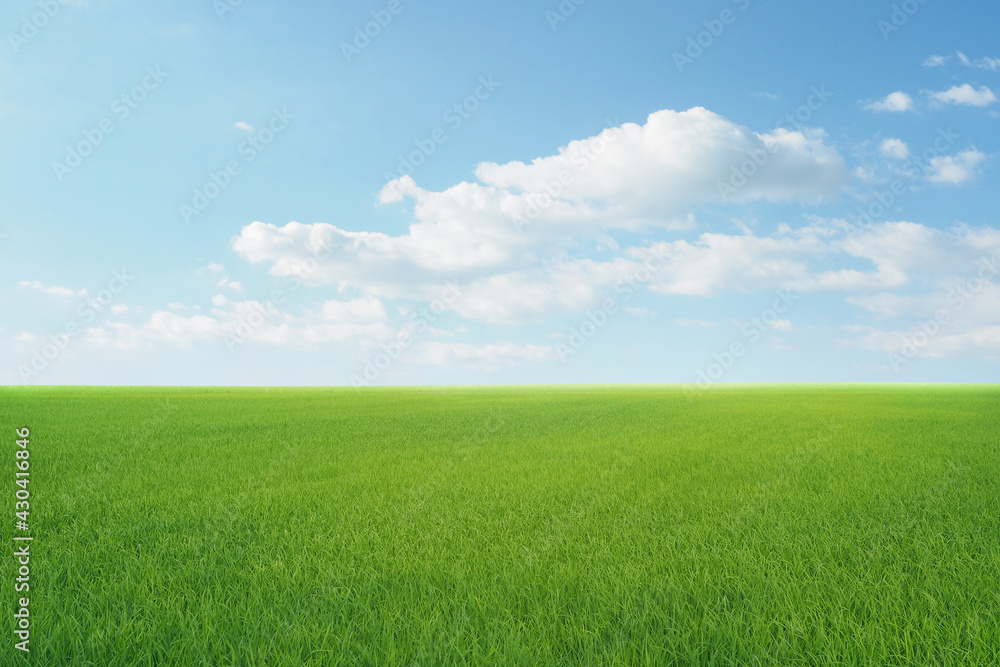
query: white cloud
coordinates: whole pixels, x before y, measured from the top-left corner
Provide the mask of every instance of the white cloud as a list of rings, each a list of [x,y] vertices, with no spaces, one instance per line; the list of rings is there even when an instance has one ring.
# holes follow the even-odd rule
[[[972,59],[962,52],[958,51],[954,55],[962,65],[983,70],[993,71],[1000,70],[1000,58],[983,57],[975,60]],[[935,55],[927,58],[924,62],[924,66],[929,68],[942,66],[948,63],[952,56],[943,56]]]
[[[207,269],[212,273],[219,273],[224,272],[224,265],[216,263],[212,263],[207,266]]]
[[[909,148],[906,143],[901,140],[894,138],[888,138],[883,141],[880,146],[880,151],[883,156],[899,160],[903,160],[910,156]]]
[[[1000,325],[993,325],[973,328],[965,331],[944,334],[933,340],[927,352],[928,356],[939,358],[948,357],[970,357],[996,361],[1000,360]]]
[[[903,293],[885,292],[851,297],[847,301],[866,310],[880,320],[888,319],[902,321],[883,329],[868,325],[844,326],[844,330],[857,336],[842,343],[898,355],[893,362],[898,369],[901,359],[920,358],[967,358],[983,360],[1000,360],[1000,287],[996,281],[1000,273],[1000,230],[959,228],[949,233],[937,232],[928,237],[927,241],[939,247],[936,251],[926,251],[921,261],[931,260],[936,263],[926,267],[922,290]]]
[[[978,326],[954,325],[944,325],[934,336],[926,337],[920,328],[891,330],[883,331],[879,330],[868,333],[851,342],[861,347],[876,351],[882,351],[896,355],[902,358],[923,357],[932,359],[955,358],[969,358],[994,361],[1000,361],[1000,324]],[[919,341],[919,346],[914,344],[914,340]]]
[[[243,291],[243,287],[241,283],[237,281],[231,281],[228,276],[223,276],[216,285],[222,287],[229,288],[239,292]]]
[[[973,178],[976,172],[976,167],[987,158],[984,154],[974,149],[970,149],[953,156],[941,156],[934,158],[930,161],[930,172],[927,177],[930,182],[945,184],[959,185]]]
[[[328,301],[317,310],[300,318],[278,311],[274,306],[254,301],[233,302],[218,294],[212,301],[217,307],[212,316],[204,315],[185,316],[166,311],[156,311],[141,326],[113,321],[88,330],[87,342],[125,349],[161,344],[184,348],[203,342],[218,342],[221,346],[227,338],[300,349],[313,349],[329,342],[370,342],[390,339],[394,332],[384,321],[386,313],[380,301],[369,299],[341,302]]]
[[[198,315],[187,317],[166,311],[156,311],[145,324],[138,326],[126,323],[110,322],[101,326],[87,329],[86,342],[98,345],[108,345],[121,349],[130,349],[148,345],[152,343],[164,343],[183,348],[189,347],[195,342],[220,338],[222,332],[218,321],[208,316]]]
[[[697,107],[684,112],[660,111],[650,115],[645,126],[628,123],[619,128],[620,133],[588,164],[586,156],[598,153],[601,137],[571,142],[556,155],[538,158],[527,164],[517,161],[504,164],[482,163],[475,172],[482,183],[508,191],[539,195],[554,183],[558,183],[560,173],[576,173],[574,180],[563,189],[560,200],[571,205],[567,213],[589,213],[605,224],[628,228],[636,220],[664,222],[665,217],[680,216],[689,204],[720,200],[718,182],[729,182],[734,167],[744,164],[750,151],[763,151],[771,156],[735,197],[737,201],[813,199],[836,192],[845,182],[846,168],[838,152],[824,143],[825,135],[818,130],[807,133],[778,129],[766,134],[755,133],[705,109]],[[554,222],[577,224],[575,217],[565,221],[559,215]]]
[[[665,294],[711,296],[723,291],[780,288],[802,291],[852,291],[896,288],[936,282],[971,265],[988,250],[1000,247],[1000,231],[992,228],[976,229],[960,227],[950,231],[943,231],[910,222],[894,222],[875,225],[853,236],[841,235],[832,220],[830,226],[805,228],[774,237],[753,237],[704,234],[692,243],[684,241],[652,245],[670,259],[653,277],[649,289]],[[821,268],[834,262],[851,265],[864,264],[862,268]],[[648,251],[633,250],[640,255]]]
[[[946,277],[960,273],[973,265],[988,249],[1000,247],[1000,230],[989,228],[980,229],[961,227],[945,231],[910,222],[900,221],[874,226],[865,233],[836,243],[849,256],[869,261],[877,270],[866,274],[867,278],[856,286],[867,289],[920,284],[935,284]]]
[[[1000,259],[1000,229],[960,227],[945,231],[905,221],[875,224],[855,236],[845,235],[841,221],[815,220],[811,226],[797,229],[782,227],[772,236],[702,234],[691,240],[667,241],[621,250],[621,256],[602,261],[562,257],[528,268],[477,277],[461,285],[461,298],[454,304],[457,315],[490,322],[515,321],[529,315],[543,317],[555,311],[588,308],[620,280],[637,279],[643,262],[657,250],[665,260],[663,266],[639,280],[637,287],[668,295],[713,295],[725,291],[787,289],[846,292],[847,300],[871,319],[913,317],[938,307],[956,277],[971,273],[977,260],[992,253]],[[392,340],[397,332],[390,324],[390,310],[406,319],[410,306],[388,309],[382,297],[365,292],[353,299],[324,301],[297,318],[252,301],[235,303],[220,294],[211,316],[188,316],[164,311],[155,313],[143,324],[107,323],[88,332],[88,342],[126,348],[160,344],[181,347],[204,343],[222,346],[224,338],[236,334],[238,325],[267,313],[250,337],[251,343],[305,349],[334,344],[336,349],[378,349],[377,343]],[[408,353],[408,360],[431,364],[453,364],[493,371],[521,363],[544,363],[556,356],[551,345],[526,345],[504,342],[481,345],[443,341],[419,341]],[[1000,290],[993,297],[984,292],[961,324],[944,335],[928,355],[993,354]],[[867,326],[851,329],[851,344],[875,348],[899,332]],[[679,326],[711,327],[711,321],[676,319]],[[775,331],[796,330],[788,319],[772,324]],[[632,314],[643,317],[652,311],[632,307]],[[324,263],[340,261],[336,247]],[[315,226],[301,226],[297,233],[316,232]]]
[[[648,249],[633,249],[632,253],[636,258],[651,259],[656,252],[666,259],[662,268],[658,270],[650,284],[650,290],[664,294],[699,296],[713,296],[721,290],[734,289],[742,290],[761,289],[802,283],[810,277],[808,257],[828,252],[825,244],[812,233],[806,232],[800,235],[782,238],[726,235],[713,233],[702,234],[695,242],[681,241],[653,243]]]
[[[913,99],[907,94],[901,91],[897,91],[890,94],[881,100],[868,104],[864,108],[867,110],[877,112],[903,112],[912,110],[914,107]]]
[[[617,286],[623,289],[647,289],[660,294],[710,297],[726,291],[784,289],[848,291],[901,288],[971,260],[972,247],[983,248],[999,242],[996,230],[974,232],[962,229],[946,232],[910,222],[881,223],[853,236],[845,235],[842,220],[793,230],[784,226],[775,236],[729,235],[705,232],[693,240],[664,241],[624,249],[618,257],[602,261],[557,256],[530,267],[499,267],[498,273],[470,274],[468,281],[460,282],[460,296],[451,307],[460,317],[492,323],[539,321],[559,312],[577,312],[593,307]],[[396,286],[386,281],[366,291],[367,297],[427,299],[425,287],[404,281]],[[315,234],[324,230],[300,224],[293,228],[262,230],[267,233]],[[663,260],[659,268],[639,280],[645,261],[657,266],[657,255]],[[333,250],[327,264],[339,261],[338,249]]]
[[[539,321],[556,314],[592,308],[624,283],[662,295],[711,297],[729,291],[788,289],[840,292],[870,320],[907,312],[912,295],[933,292],[990,248],[1000,248],[1000,230],[959,227],[945,231],[906,221],[875,224],[853,236],[845,234],[843,221],[816,221],[797,230],[783,224],[771,235],[756,236],[745,223],[739,235],[712,233],[692,234],[691,212],[700,205],[723,206],[718,186],[754,148],[770,152],[766,165],[731,200],[809,200],[839,191],[847,172],[841,157],[819,133],[778,131],[759,135],[701,108],[685,112],[657,112],[643,125],[625,124],[619,133],[594,138],[570,143],[555,154],[529,161],[478,165],[476,179],[436,191],[424,190],[409,176],[389,183],[380,193],[382,203],[412,201],[414,221],[403,234],[349,231],[330,224],[247,224],[232,241],[233,250],[246,261],[264,264],[274,277],[299,276],[306,285],[331,285],[354,298],[317,303],[301,317],[275,313],[251,338],[265,344],[310,348],[333,342],[363,346],[392,338],[392,316],[411,307],[391,300],[427,302],[439,297],[449,280],[461,291],[448,316],[493,323]],[[552,347],[505,343],[482,345],[437,341],[416,344],[409,354],[421,363],[464,364],[490,369],[553,358]],[[234,304],[225,299],[211,318],[151,321],[139,327],[106,328],[118,340],[202,341],[212,329],[220,337],[253,311],[253,302]],[[932,161],[929,181],[958,184],[971,178],[986,156],[972,149]],[[530,225],[519,231],[513,220],[551,189],[555,194]],[[878,147],[883,156],[901,160],[909,155],[909,146],[891,137]],[[620,247],[614,230],[648,233],[653,240]],[[661,256],[662,265],[639,280],[645,262]],[[713,326],[701,320],[674,320],[681,326]],[[883,103],[912,109],[911,98]],[[782,320],[775,328],[792,331],[792,322]],[[215,275],[230,284],[221,264]],[[186,331],[169,340],[162,331]],[[646,309],[632,308],[632,315],[648,315]],[[601,259],[588,258],[599,247]],[[855,332],[859,338],[878,332]]]
[[[121,304],[113,304],[110,309],[111,312],[116,315],[120,315],[128,312],[129,310],[128,306]]]
[[[843,342],[872,350],[900,354],[905,343],[910,343],[909,355],[931,358],[957,358],[1000,359],[1000,315],[1000,286],[994,282],[1000,272],[1000,247],[994,240],[993,250],[981,254],[977,260],[965,262],[929,285],[928,291],[909,294],[883,293],[856,297],[848,300],[881,318],[902,320],[908,324],[882,330],[873,326],[857,325],[843,328],[858,336]],[[969,235],[968,240],[987,241],[985,234]]]
[[[510,322],[539,321],[552,314],[560,312],[577,312],[596,305],[602,288],[626,278],[638,268],[639,264],[623,259],[605,262],[584,259],[553,262],[539,269],[512,272],[478,279],[461,287],[461,295],[452,308],[465,318],[495,323]]]
[[[78,296],[87,296],[87,290],[75,290],[70,288],[55,286],[47,286],[39,281],[19,281],[18,286],[22,288],[33,289],[48,295],[63,298],[70,298]]]
[[[930,94],[931,99],[937,102],[947,104],[954,104],[981,107],[987,106],[997,101],[996,95],[987,86],[981,86],[977,89],[967,83],[959,86],[955,86],[946,91],[940,92],[934,92]]]
[[[250,124],[243,121],[239,121],[234,124],[235,128],[248,132],[253,132],[254,128]]]
[[[1000,58],[996,58],[984,57],[974,60],[971,59],[961,52],[956,52],[956,54],[962,64],[968,67],[972,67],[980,69],[994,71],[1000,69]]]
[[[462,182],[437,193],[422,189],[408,176],[388,183],[379,195],[383,204],[413,199],[415,221],[404,235],[347,231],[326,223],[273,225],[257,221],[244,227],[231,245],[246,261],[268,264],[272,276],[300,276],[312,284],[323,283],[381,298],[427,300],[437,297],[448,279],[462,285],[462,298],[453,306],[461,316],[492,322],[536,320],[555,312],[591,307],[602,287],[623,279],[638,268],[637,257],[626,254],[606,263],[574,259],[582,244],[597,243],[617,251],[609,229],[691,228],[691,205],[722,202],[720,187],[754,150],[767,157],[762,168],[729,198],[735,201],[772,200],[813,200],[836,192],[848,181],[845,162],[819,131],[756,133],[699,107],[685,112],[661,111],[651,115],[644,126],[630,123],[588,139],[571,142],[554,155],[524,162],[481,163],[476,170],[478,182]],[[536,218],[520,230],[515,221],[541,202]]]

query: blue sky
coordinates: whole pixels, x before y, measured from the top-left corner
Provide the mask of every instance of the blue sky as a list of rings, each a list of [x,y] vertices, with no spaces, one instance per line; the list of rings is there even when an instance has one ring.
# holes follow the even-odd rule
[[[4,6],[0,74],[3,215],[0,219],[0,383],[259,385],[441,384],[810,381],[996,381],[1000,353],[1000,229],[996,217],[1000,66],[998,13],[973,2],[670,2],[417,2],[410,0],[345,3],[188,0],[157,4],[104,0],[11,1]]]

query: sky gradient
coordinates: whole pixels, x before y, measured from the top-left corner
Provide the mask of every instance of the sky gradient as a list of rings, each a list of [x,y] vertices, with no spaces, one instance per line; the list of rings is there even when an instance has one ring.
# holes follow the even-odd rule
[[[117,0],[11,1],[1,13],[7,43],[0,47],[0,139],[8,158],[0,165],[0,221],[0,384],[347,385],[847,381],[896,382],[994,382],[1000,365],[1000,225],[997,220],[1000,13],[973,2],[670,2],[418,2],[399,0],[354,3],[182,0],[153,6]]]

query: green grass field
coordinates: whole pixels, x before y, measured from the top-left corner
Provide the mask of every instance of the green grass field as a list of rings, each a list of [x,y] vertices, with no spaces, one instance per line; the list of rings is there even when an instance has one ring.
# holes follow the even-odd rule
[[[692,395],[671,387],[420,389],[228,389],[0,388],[8,514],[3,533],[7,545],[13,532],[15,427],[31,427],[31,663],[37,665],[585,665],[996,665],[1000,659],[1000,386],[801,385],[723,387]],[[0,571],[9,627],[13,630],[15,560],[7,556]],[[1,655],[19,665],[10,631]]]

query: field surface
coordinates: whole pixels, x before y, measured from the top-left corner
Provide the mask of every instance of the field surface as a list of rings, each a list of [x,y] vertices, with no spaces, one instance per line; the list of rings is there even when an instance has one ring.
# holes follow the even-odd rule
[[[724,387],[691,394],[678,387],[383,389],[0,388],[6,515],[0,573],[6,621],[0,664],[28,664],[13,648],[14,577],[15,426],[31,428],[31,664],[40,665],[529,665],[993,665],[1000,663],[1000,386],[777,385]]]

